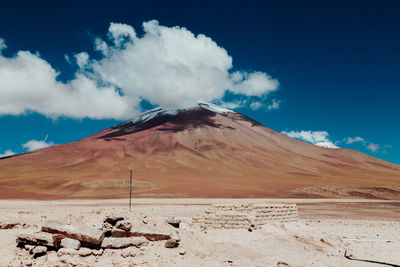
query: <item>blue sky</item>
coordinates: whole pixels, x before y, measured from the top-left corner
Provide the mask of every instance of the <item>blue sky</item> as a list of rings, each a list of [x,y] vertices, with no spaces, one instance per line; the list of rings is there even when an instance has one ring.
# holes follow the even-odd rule
[[[268,127],[306,141],[325,146],[335,146],[354,149],[400,165],[399,73],[400,51],[400,4],[396,1],[258,1],[248,1],[237,4],[229,2],[191,4],[186,1],[168,3],[161,1],[147,4],[124,1],[82,3],[61,1],[54,2],[3,4],[0,19],[0,37],[3,41],[0,57],[0,155],[8,151],[19,153],[48,144],[58,144],[75,141],[124,120],[130,114],[134,115],[149,106],[160,105],[172,107],[189,104],[198,98],[229,106],[259,121]],[[108,50],[95,49],[96,40],[106,42]],[[165,69],[154,69],[153,66],[171,66],[164,76]],[[158,20],[149,24],[147,31],[143,29],[143,22]],[[134,80],[126,78],[125,72],[136,75]],[[168,45],[179,47],[179,51],[169,51]],[[193,84],[189,92],[178,89]],[[142,63],[123,62],[126,57]],[[161,43],[167,47],[149,49]],[[158,33],[155,39],[149,35],[153,31]],[[187,43],[181,40],[191,33]],[[70,94],[68,90],[78,90],[77,94]],[[197,35],[202,34],[211,39],[203,39]],[[157,80],[142,78],[157,76]],[[180,26],[174,33],[173,26]],[[201,51],[195,49],[199,44]]]

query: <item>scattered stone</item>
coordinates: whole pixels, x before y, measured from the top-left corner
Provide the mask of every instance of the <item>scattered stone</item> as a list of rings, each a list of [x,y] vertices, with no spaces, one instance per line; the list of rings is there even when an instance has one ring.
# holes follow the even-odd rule
[[[114,256],[115,254],[115,250],[113,249],[104,249],[103,252],[103,256],[110,257]]]
[[[174,239],[178,242],[182,241],[181,240],[180,236],[178,232],[173,232],[171,235],[171,239]]]
[[[133,246],[138,247],[149,244],[148,243],[148,242],[145,238],[141,237],[139,237],[117,238],[109,237],[108,238],[104,238],[104,239],[101,245],[101,248],[107,248],[116,249],[129,247]]]
[[[171,239],[171,235],[166,233],[156,233],[146,229],[142,229],[138,231],[132,231],[132,230],[128,232],[123,230],[117,229],[113,229],[112,232],[111,236],[115,238],[126,237],[137,237],[142,236],[146,238],[147,240],[151,241],[155,241],[166,240]]]
[[[47,252],[47,247],[43,246],[36,246],[33,250],[32,248],[31,255],[32,253],[34,258],[35,258],[45,255]]]
[[[59,249],[61,247],[61,243],[62,241],[65,237],[64,235],[58,234],[54,234],[52,235],[54,247],[57,249]]]
[[[57,255],[57,252],[55,251],[48,251],[46,255],[48,263],[48,266],[56,266],[56,262],[57,263],[59,259]]]
[[[104,232],[100,230],[95,227],[91,226],[84,228],[77,227],[69,225],[66,225],[58,221],[50,220],[42,227],[43,231],[50,233],[61,234],[67,237],[72,239],[79,240],[83,246],[92,247],[96,248],[100,246],[104,238]]]
[[[65,238],[61,240],[61,247],[64,248],[68,248],[78,250],[80,247],[80,242],[78,240],[67,238]]]
[[[179,252],[180,255],[185,255],[186,253],[187,252],[183,249],[180,249]]]
[[[132,227],[132,226],[131,222],[124,220],[122,221],[118,221],[116,224],[116,228],[121,229],[126,231],[130,231]]]
[[[58,240],[57,237],[54,241],[53,236],[54,235],[47,233],[40,232],[38,233],[26,234],[22,234],[18,235],[16,241],[18,245],[16,246],[21,247],[25,247],[25,245],[40,246],[44,246],[54,248],[58,248],[59,246]]]
[[[63,255],[60,259],[60,262],[66,264],[68,264],[68,266],[78,266],[78,263],[76,259],[67,255]]]
[[[171,217],[173,218],[167,218],[166,221],[167,223],[176,228],[180,228],[179,227],[181,220],[177,218]]]
[[[77,252],[78,255],[82,257],[86,257],[91,255],[92,254],[92,250],[88,248],[80,248]]]
[[[277,263],[277,266],[280,267],[287,267],[290,265],[285,262],[283,262],[281,261]]]
[[[174,239],[170,239],[166,241],[165,246],[167,248],[174,248],[179,246],[179,242],[178,242]]]
[[[103,254],[104,250],[102,249],[98,249],[100,250],[92,250],[92,255],[97,256],[101,256]]]
[[[36,247],[35,246],[26,244],[24,247],[30,254],[32,254],[32,250]]]
[[[0,223],[0,229],[12,229],[20,226],[21,224],[17,222],[12,222],[10,223]]]
[[[109,224],[111,223],[105,222],[104,222],[101,228],[101,230],[102,230],[106,233],[104,234],[110,233],[111,235],[111,230],[113,229],[113,225]]]
[[[139,256],[144,254],[137,248],[135,247],[130,247],[123,249],[121,252],[121,256],[125,258],[130,257],[134,257]]]
[[[62,248],[57,251],[57,256],[60,257],[67,255],[69,256],[76,255],[78,254],[77,250],[69,248]]]
[[[107,222],[114,226],[118,221],[120,221],[124,220],[124,217],[117,216],[111,215],[107,216],[104,220],[104,222]]]
[[[111,236],[115,238],[130,237],[136,236],[131,232],[129,232],[119,229],[113,228],[111,232]]]
[[[26,260],[22,262],[22,266],[23,266],[26,267],[24,266],[29,267],[33,265],[33,264],[31,260]]]

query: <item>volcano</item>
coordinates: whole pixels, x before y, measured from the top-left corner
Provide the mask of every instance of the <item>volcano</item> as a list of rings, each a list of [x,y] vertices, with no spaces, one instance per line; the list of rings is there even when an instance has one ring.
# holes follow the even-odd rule
[[[373,157],[354,150],[335,148],[325,148],[297,140],[270,129],[244,115],[206,103],[200,103],[193,108],[178,110],[157,108],[143,114],[137,118],[99,132],[77,142],[63,144],[0,159],[0,198],[112,198],[125,197],[129,191],[129,171],[133,169],[133,197],[323,197],[342,197],[396,199],[400,199],[400,166]]]

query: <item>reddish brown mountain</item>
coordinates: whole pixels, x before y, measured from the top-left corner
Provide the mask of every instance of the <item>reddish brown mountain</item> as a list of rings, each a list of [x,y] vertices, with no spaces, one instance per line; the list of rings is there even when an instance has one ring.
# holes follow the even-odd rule
[[[176,112],[160,109],[153,110],[133,121],[129,121],[102,131],[77,142],[59,145],[31,152],[0,159],[0,192],[3,198],[28,198],[117,197],[126,196],[128,191],[129,169],[134,169],[134,196],[147,197],[335,197],[400,198],[400,166],[386,162],[353,150],[324,148],[296,140],[274,131],[243,115],[203,104],[193,108]]]

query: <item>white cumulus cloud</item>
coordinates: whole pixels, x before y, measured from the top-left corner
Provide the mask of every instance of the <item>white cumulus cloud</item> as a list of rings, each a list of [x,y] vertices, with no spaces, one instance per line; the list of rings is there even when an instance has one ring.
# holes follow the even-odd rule
[[[23,144],[22,145],[23,148],[27,149],[27,151],[31,151],[40,149],[48,147],[54,145],[54,143],[52,142],[47,142],[44,140],[31,140]]]
[[[91,59],[88,52],[81,52],[74,55],[75,62],[78,68],[73,78],[65,82],[58,80],[59,74],[42,56],[26,51],[20,51],[10,58],[0,54],[0,115],[17,115],[36,112],[52,118],[60,117],[104,119],[108,118],[123,119],[136,116],[141,110],[140,103],[144,100],[159,106],[177,108],[195,105],[199,100],[211,102],[223,102],[223,97],[229,92],[243,98],[265,97],[278,88],[279,82],[264,72],[233,71],[232,59],[224,48],[220,47],[210,38],[202,34],[196,35],[183,27],[162,27],[156,20],[143,23],[144,34],[138,37],[134,28],[129,25],[120,23],[111,23],[108,30],[107,39],[95,38],[95,49],[103,54],[98,60]],[[4,40],[0,38],[0,50],[6,48]],[[66,54],[65,59],[71,63],[71,58]],[[242,101],[242,105],[248,102]]]
[[[186,107],[194,105],[200,100],[211,102],[221,99],[227,91],[246,96],[258,96],[265,95],[277,89],[279,82],[262,72],[232,71],[232,59],[224,48],[220,47],[210,38],[202,34],[195,35],[187,29],[182,27],[167,27],[159,25],[156,20],[143,23],[144,35],[137,38],[135,32],[131,26],[123,24],[112,24],[109,29],[112,45],[101,39],[96,39],[96,48],[104,54],[104,58],[93,62],[91,66],[93,72],[101,80],[121,89],[124,95],[136,97],[147,100],[153,104],[165,107]],[[124,39],[125,43],[121,46],[121,37],[129,37]]]
[[[361,137],[348,137],[344,140],[346,143],[347,144],[360,143],[358,142],[364,143],[365,141],[365,139]]]
[[[130,25],[119,23],[111,23],[109,28],[108,31],[110,36],[113,40],[115,45],[118,47],[125,41],[127,42],[132,41],[136,39],[136,33],[134,29]]]
[[[289,132],[285,131],[282,131],[282,133],[290,137],[302,140],[313,144],[319,146],[329,148],[339,148],[327,137],[329,136],[328,132],[324,131],[309,131],[311,130],[306,131],[302,130],[303,131],[293,131],[293,130]]]
[[[16,153],[11,150],[6,150],[5,152],[0,154],[0,158],[10,156],[15,154]]]
[[[57,81],[58,73],[53,69],[49,63],[44,60],[38,55],[25,51],[21,51],[11,58],[7,58],[1,55],[0,56],[0,115],[18,115],[26,113],[30,111],[37,112],[46,116],[54,118],[64,116],[75,118],[82,118],[87,117],[99,119],[106,118],[126,118],[127,114],[135,112],[131,105],[136,100],[126,96],[121,96],[115,88],[109,86],[99,87],[95,81],[82,74],[77,73],[74,79],[66,83]]]
[[[88,63],[89,59],[89,55],[86,52],[82,52],[75,55],[76,62],[79,67],[79,68],[83,69]]]

